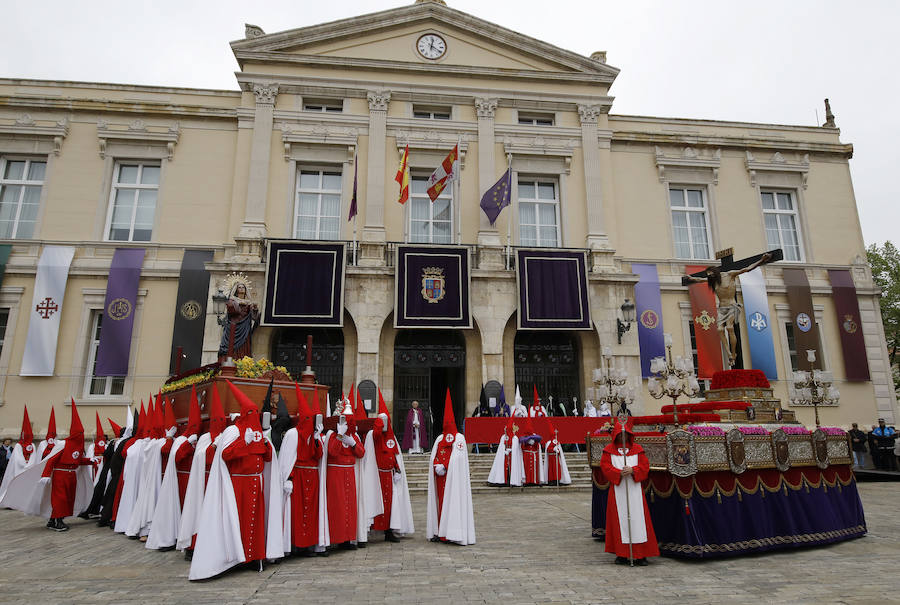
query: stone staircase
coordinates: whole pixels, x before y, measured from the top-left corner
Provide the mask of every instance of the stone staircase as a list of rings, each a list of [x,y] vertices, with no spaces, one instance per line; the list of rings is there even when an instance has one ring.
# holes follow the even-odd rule
[[[493,487],[488,485],[487,481],[494,458],[494,453],[469,453],[470,477],[473,493],[491,493],[503,491],[537,491],[541,490],[564,491],[589,491],[592,485],[591,474],[586,455],[582,447],[582,452],[566,452],[566,460],[572,483],[567,486],[546,486],[521,488]],[[411,495],[420,494],[425,494],[427,490],[429,453],[417,455],[404,454],[404,463]]]

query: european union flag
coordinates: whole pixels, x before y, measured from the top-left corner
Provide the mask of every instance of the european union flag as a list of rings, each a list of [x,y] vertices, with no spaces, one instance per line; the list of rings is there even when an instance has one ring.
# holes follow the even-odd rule
[[[509,168],[500,178],[483,196],[481,200],[480,205],[489,219],[492,226],[493,226],[502,209],[510,205],[511,189],[511,171]]]

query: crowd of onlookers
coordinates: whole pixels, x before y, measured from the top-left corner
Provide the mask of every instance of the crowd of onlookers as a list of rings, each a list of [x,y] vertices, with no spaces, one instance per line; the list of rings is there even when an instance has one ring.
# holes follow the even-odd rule
[[[884,418],[878,418],[878,425],[872,425],[871,430],[867,432],[859,428],[857,423],[853,423],[849,434],[853,455],[854,466],[861,469],[872,468],[878,470],[895,471],[900,470],[900,433],[892,426],[886,426]]]

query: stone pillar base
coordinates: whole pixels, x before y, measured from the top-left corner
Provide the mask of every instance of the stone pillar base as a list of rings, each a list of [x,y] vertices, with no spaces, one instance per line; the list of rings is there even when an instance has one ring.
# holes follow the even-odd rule
[[[357,262],[358,266],[373,267],[380,267],[385,266],[385,251],[386,245],[384,241],[360,241]]]
[[[505,269],[504,247],[498,245],[494,246],[488,245],[484,245],[479,242],[477,250],[477,268],[484,270],[501,270]]]
[[[621,272],[621,268],[614,258],[615,250],[608,248],[604,249],[590,249],[591,261],[591,272],[596,273],[617,273]]]
[[[233,262],[250,263],[259,263],[263,257],[265,249],[264,233],[256,235],[244,236],[242,228],[242,234],[235,237],[236,250],[233,257],[229,260]]]

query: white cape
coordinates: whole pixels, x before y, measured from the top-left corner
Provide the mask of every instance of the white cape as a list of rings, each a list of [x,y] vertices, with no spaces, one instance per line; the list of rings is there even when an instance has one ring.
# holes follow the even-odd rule
[[[189,548],[199,525],[205,489],[205,470],[206,452],[211,443],[211,433],[204,433],[197,441],[193,458],[178,530],[176,548],[182,550]]]
[[[632,543],[637,544],[647,542],[647,536],[644,512],[643,495],[641,485],[634,481],[633,475],[622,479],[619,485],[614,486],[614,492],[619,522],[620,535],[623,541],[628,540]],[[610,455],[611,463],[614,468],[621,470],[626,465],[626,455]],[[633,468],[638,465],[638,455],[627,456],[627,464]],[[630,510],[630,531],[629,528],[629,515],[625,512]]]
[[[556,450],[559,468],[559,481],[561,485],[567,485],[571,484],[571,480],[564,453],[562,449],[562,445],[556,442]],[[549,472],[550,456],[545,449],[542,467],[542,471],[543,482],[549,482]]]
[[[392,481],[392,496],[390,526],[393,531],[400,534],[409,535],[414,533],[414,529],[413,516],[408,486],[407,476],[402,454],[396,454],[395,458],[400,469],[401,481]]]
[[[162,473],[161,462],[161,450],[166,442],[165,438],[149,439],[143,448],[139,489],[125,532],[126,536],[144,536],[148,535],[155,510],[161,484]]]
[[[168,457],[165,474],[164,473],[150,527],[146,544],[147,549],[155,550],[161,548],[167,548],[175,545],[181,518],[181,506],[178,483],[176,463],[176,456],[179,450],[187,441],[187,437],[179,436],[174,441]]]
[[[223,432],[211,466],[198,529],[196,545],[189,573],[189,580],[205,579],[221,573],[245,560],[236,499],[230,473],[221,453],[240,436],[239,428],[233,425],[226,428]],[[263,472],[263,491],[266,509],[266,558],[275,559],[283,557],[282,526],[282,503],[283,483],[274,447],[270,441],[266,440],[274,459],[265,464]]]
[[[141,476],[141,466],[143,459],[143,452],[145,445],[151,439],[139,439],[132,443],[128,448],[122,473],[121,479],[123,483],[123,487],[116,513],[116,521],[114,527],[115,533],[124,533],[129,523],[137,499]]]
[[[488,479],[488,483],[494,485],[505,485],[505,457],[507,450],[507,441],[508,437],[505,433],[501,438],[490,472]],[[524,481],[524,466],[520,444],[518,438],[514,437],[512,441],[512,447],[510,467],[510,486],[521,486]]]
[[[373,523],[375,517],[383,513],[383,502],[374,447],[373,433],[369,430],[364,441],[365,455],[361,458],[357,458],[355,464],[355,471],[357,502],[357,542],[368,542],[368,530]]]
[[[321,551],[330,545],[330,528],[328,519],[327,502],[327,473],[328,445],[331,437],[335,434],[334,431],[328,431],[323,438],[323,454],[319,463],[319,476],[318,511],[319,509],[318,522],[319,528],[318,533],[319,537],[317,551]]]
[[[6,493],[8,487],[13,478],[22,472],[27,468],[36,464],[39,459],[33,448],[30,458],[26,461],[24,456],[24,452],[20,443],[15,443],[10,457],[1,483],[0,481],[0,500],[2,500]]]
[[[440,441],[445,435],[440,435],[432,448],[428,471],[428,485],[426,523],[426,540],[435,536],[464,545],[475,544],[474,514],[471,493],[467,444],[462,433],[456,433],[453,450],[448,463],[444,493],[442,517],[437,519],[437,499],[433,468],[434,460]]]
[[[57,440],[53,449],[45,459],[31,465],[13,478],[9,485],[6,493],[0,503],[0,507],[11,508],[33,516],[40,516],[49,519],[51,514],[51,485],[52,481],[45,484],[40,483],[41,476],[46,466],[47,461],[54,455],[62,451],[65,444],[65,440]],[[75,472],[77,483],[73,513],[77,515],[86,509],[90,503],[92,496],[92,480],[90,474],[90,470],[87,465],[80,465]]]
[[[284,433],[278,456],[278,463],[283,481],[286,482],[291,476],[296,460],[299,433],[295,426]],[[283,540],[283,551],[286,556],[292,551],[292,508],[291,495],[282,490]]]

